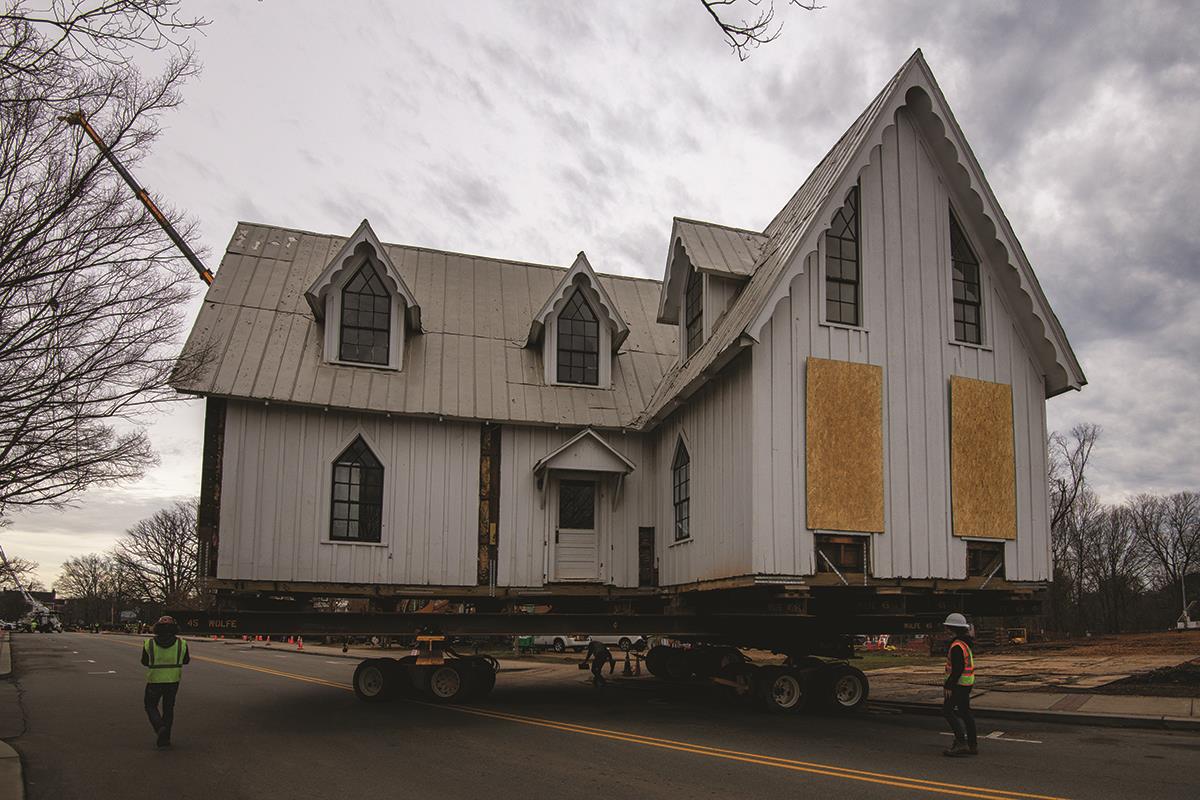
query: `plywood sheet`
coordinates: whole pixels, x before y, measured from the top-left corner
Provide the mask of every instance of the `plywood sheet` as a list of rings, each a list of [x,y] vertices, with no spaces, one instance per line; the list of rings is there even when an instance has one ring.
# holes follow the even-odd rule
[[[1016,501],[1012,390],[1011,385],[951,376],[951,471],[953,532],[955,536],[1006,539],[1016,539]]]
[[[882,367],[809,357],[807,364],[806,456],[807,460],[807,525],[809,529],[867,532],[884,532],[884,491],[882,413]]]

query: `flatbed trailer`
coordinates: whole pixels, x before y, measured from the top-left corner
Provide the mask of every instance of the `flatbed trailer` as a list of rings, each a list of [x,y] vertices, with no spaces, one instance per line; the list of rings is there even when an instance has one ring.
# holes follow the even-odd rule
[[[566,633],[656,635],[676,641],[677,646],[655,645],[644,656],[645,667],[657,678],[676,682],[695,677],[715,682],[776,712],[829,707],[850,712],[863,706],[869,694],[869,678],[851,664],[855,635],[937,633],[948,610],[1004,617],[1037,615],[1039,602],[1029,587],[1006,586],[990,590],[911,587],[759,587],[683,592],[537,595],[458,599],[453,613],[405,612],[403,598],[387,593],[367,598],[367,605],[380,610],[354,613],[312,609],[313,598],[292,585],[220,593],[211,609],[175,611],[182,633],[195,635],[344,637],[359,636],[401,637],[414,640],[417,646],[406,656],[365,658],[355,670],[354,689],[360,699],[371,702],[397,696],[419,695],[438,702],[465,702],[483,697],[494,688],[498,663],[490,656],[457,654],[451,643],[455,637],[540,635]],[[782,665],[760,666],[749,661],[741,651],[750,648],[768,650],[786,657]],[[292,589],[285,595],[268,589]]]

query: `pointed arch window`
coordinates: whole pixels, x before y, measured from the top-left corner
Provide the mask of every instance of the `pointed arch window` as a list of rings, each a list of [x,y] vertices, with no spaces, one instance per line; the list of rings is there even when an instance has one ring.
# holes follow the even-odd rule
[[[689,358],[700,346],[703,342],[703,279],[699,271],[693,268],[689,272],[685,293],[685,318],[686,354]]]
[[[360,435],[333,462],[330,539],[336,541],[365,542],[379,543],[381,539],[384,470],[382,465]]]
[[[391,319],[392,297],[369,259],[357,270],[344,287],[341,294],[339,359],[345,361],[386,366],[390,358]]]
[[[825,262],[826,322],[857,326],[861,324],[861,271],[858,212],[859,202],[859,191],[856,185],[850,191],[842,208],[838,211],[825,235],[826,255]]]
[[[557,381],[563,383],[590,385],[599,385],[600,330],[597,316],[580,291],[575,291],[559,315],[557,321]]]
[[[674,512],[674,541],[680,541],[690,538],[690,456],[684,443],[681,438],[677,445],[672,465],[672,493]]]
[[[949,217],[951,245],[951,259],[953,276],[954,328],[955,340],[975,344],[982,344],[982,298],[979,262],[952,212]]]

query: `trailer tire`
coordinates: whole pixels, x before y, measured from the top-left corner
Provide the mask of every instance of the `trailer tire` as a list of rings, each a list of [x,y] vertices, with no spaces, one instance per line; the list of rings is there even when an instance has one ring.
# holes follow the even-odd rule
[[[461,702],[471,695],[474,673],[461,659],[446,660],[444,664],[428,667],[425,682],[426,693],[434,702],[451,704]]]
[[[866,705],[869,694],[869,682],[865,674],[860,670],[848,664],[838,664],[833,667],[829,679],[829,704],[836,711],[846,713],[857,711]]]
[[[388,699],[396,682],[390,659],[382,659],[376,658],[363,660],[355,669],[352,682],[354,692],[359,699],[366,702],[378,702]]]
[[[663,661],[663,670],[662,677],[671,681],[683,681],[692,677],[695,673],[694,655],[691,651],[675,648],[669,648]]]
[[[667,647],[663,645],[657,645],[649,649],[644,658],[645,665],[650,674],[659,678],[665,678],[665,661],[672,648]]]
[[[766,709],[775,713],[790,713],[802,711],[808,706],[809,696],[809,682],[805,673],[791,668],[774,666],[761,668],[756,676],[760,696]]]

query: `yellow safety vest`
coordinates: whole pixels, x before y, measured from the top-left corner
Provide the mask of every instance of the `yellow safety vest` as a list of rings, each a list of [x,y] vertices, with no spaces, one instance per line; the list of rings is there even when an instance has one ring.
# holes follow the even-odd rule
[[[159,646],[153,638],[146,640],[144,644],[144,651],[147,655],[148,666],[146,679],[148,683],[178,683],[181,679],[183,662],[187,652],[187,646],[184,640],[177,637],[175,643],[171,646],[166,648]]]
[[[956,646],[963,648],[964,668],[961,675],[958,679],[958,685],[963,686],[972,686],[975,682],[975,672],[972,652],[969,646],[963,640],[954,640],[948,649],[946,658],[945,669],[945,675],[948,676],[952,673],[952,664],[951,653]]]

